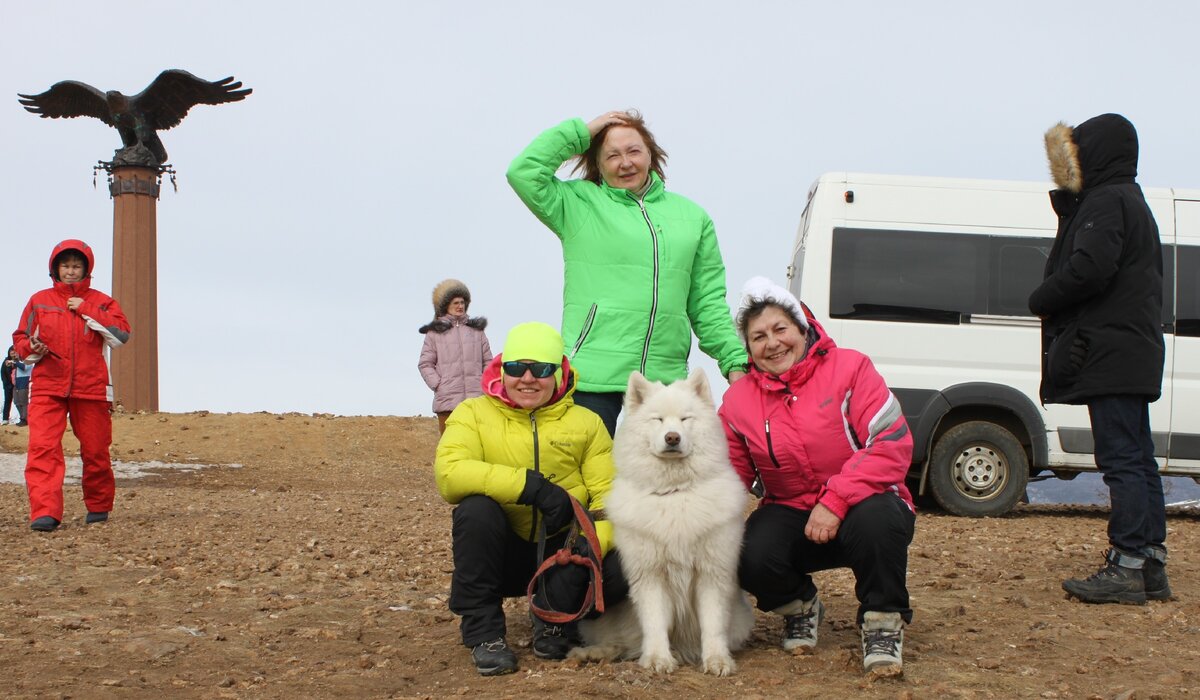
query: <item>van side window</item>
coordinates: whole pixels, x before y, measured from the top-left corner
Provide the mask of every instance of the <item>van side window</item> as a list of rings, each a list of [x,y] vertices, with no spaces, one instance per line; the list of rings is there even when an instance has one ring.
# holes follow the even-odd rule
[[[1020,316],[1030,316],[1028,301],[1030,294],[1043,280],[1045,267],[1052,245],[1051,239],[1036,239],[990,236],[993,257],[996,261],[996,272],[989,293],[988,313],[997,315]]]
[[[1200,337],[1200,246],[1181,246],[1176,246],[1177,263],[1176,324],[1176,336]]]
[[[959,324],[965,314],[1028,316],[1027,297],[1040,282],[1053,239],[912,231],[834,228],[833,236],[829,317],[837,318]]]

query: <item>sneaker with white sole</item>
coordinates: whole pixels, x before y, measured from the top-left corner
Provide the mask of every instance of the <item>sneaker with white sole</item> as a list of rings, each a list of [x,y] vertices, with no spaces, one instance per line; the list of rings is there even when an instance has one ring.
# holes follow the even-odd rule
[[[811,652],[818,644],[818,630],[824,614],[824,608],[818,596],[814,596],[811,600],[800,602],[800,611],[795,614],[785,614],[782,644],[784,650],[803,653]]]
[[[865,613],[861,629],[861,638],[864,670],[873,675],[894,676],[902,675],[903,635],[904,621],[899,613],[869,611]]]

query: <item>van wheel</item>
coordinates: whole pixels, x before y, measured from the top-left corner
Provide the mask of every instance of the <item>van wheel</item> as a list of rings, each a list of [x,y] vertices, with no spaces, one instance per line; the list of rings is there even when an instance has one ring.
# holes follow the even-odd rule
[[[1010,431],[992,422],[972,421],[952,427],[936,443],[931,459],[929,482],[934,498],[945,510],[956,515],[975,517],[1002,515],[1012,509],[1025,492],[1029,474],[1028,459],[1020,443]]]

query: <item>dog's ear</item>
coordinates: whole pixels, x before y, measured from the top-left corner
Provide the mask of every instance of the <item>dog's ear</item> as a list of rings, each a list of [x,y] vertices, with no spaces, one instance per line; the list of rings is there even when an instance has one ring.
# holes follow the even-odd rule
[[[687,383],[700,399],[710,406],[714,405],[709,384],[706,373],[701,369],[696,369],[688,376]]]
[[[631,410],[641,405],[648,394],[651,384],[640,372],[634,371],[630,375],[624,400],[624,406],[626,410]]]

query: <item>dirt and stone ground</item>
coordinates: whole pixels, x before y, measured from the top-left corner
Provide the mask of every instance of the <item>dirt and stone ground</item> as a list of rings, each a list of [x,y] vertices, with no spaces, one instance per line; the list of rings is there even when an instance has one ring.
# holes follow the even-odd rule
[[[860,671],[851,577],[832,571],[818,578],[828,610],[816,655],[794,657],[777,647],[780,621],[761,614],[749,647],[736,655],[738,674],[719,680],[687,667],[669,676],[651,674],[634,663],[578,665],[537,660],[528,650],[529,628],[522,600],[509,604],[509,640],[517,646],[522,668],[514,675],[488,679],[476,675],[446,604],[450,576],[449,507],[436,494],[431,469],[437,424],[430,418],[200,413],[115,416],[114,456],[124,460],[238,465],[119,481],[117,506],[108,524],[85,527],[79,485],[68,486],[66,522],[52,535],[30,532],[23,486],[0,485],[0,695],[10,698],[271,698],[612,697],[763,698],[801,697],[952,698],[1168,698],[1200,694],[1200,519],[1178,512],[1169,519],[1173,601],[1140,606],[1088,606],[1064,599],[1059,580],[1095,569],[1105,546],[1103,510],[1027,506],[1006,518],[972,520],[922,512],[911,551],[909,582],[916,617],[906,636],[906,672],[901,680],[868,681]],[[24,452],[25,429],[0,427],[0,452]]]

